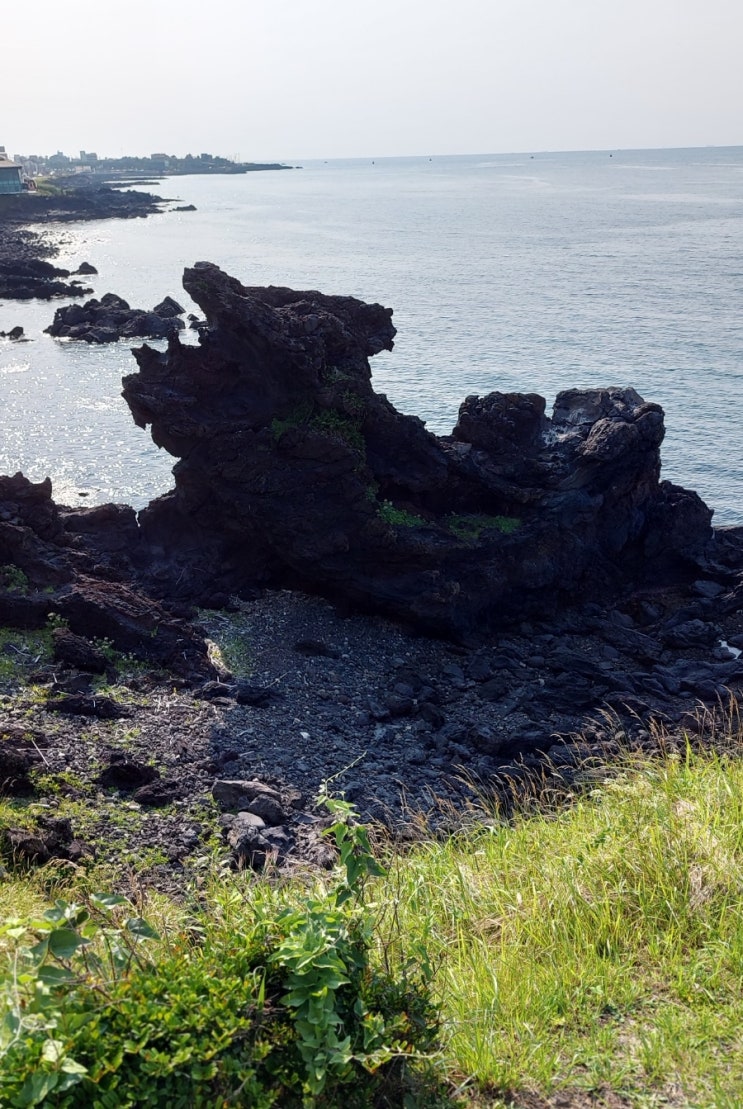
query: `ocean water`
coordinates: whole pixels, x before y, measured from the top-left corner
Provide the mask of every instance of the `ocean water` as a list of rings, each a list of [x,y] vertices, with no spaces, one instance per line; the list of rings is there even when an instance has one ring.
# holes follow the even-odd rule
[[[714,510],[716,524],[743,522],[743,148],[504,155],[310,162],[295,170],[228,177],[189,177],[164,180],[153,191],[197,206],[197,212],[168,212],[146,219],[59,226],[60,263],[73,267],[84,259],[98,267],[94,293],[116,292],[138,307],[151,307],[167,293],[195,311],[180,287],[183,268],[198,260],[212,260],[247,284],[276,284],[361,297],[393,308],[398,335],[394,351],[372,359],[374,382],[401,410],[417,414],[437,433],[450,432],[464,396],[496,390],[542,393],[550,406],[558,390],[628,384],[666,410],[663,476],[698,491]],[[42,332],[53,316],[54,303],[0,304],[0,331],[21,323],[32,341],[16,345],[0,340],[0,473],[21,469],[34,480],[50,475],[58,499],[70,503],[128,502],[140,507],[171,486],[172,459],[152,445],[148,434],[136,428],[119,394],[121,376],[136,369],[128,344],[96,348],[51,339]]]

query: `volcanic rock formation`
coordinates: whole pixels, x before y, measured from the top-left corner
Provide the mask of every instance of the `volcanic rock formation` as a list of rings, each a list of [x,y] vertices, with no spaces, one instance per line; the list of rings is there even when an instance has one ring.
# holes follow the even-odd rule
[[[171,336],[166,353],[144,346],[134,352],[140,371],[124,379],[124,395],[139,426],[150,426],[153,440],[176,457],[174,491],[153,502],[139,518],[150,553],[149,580],[191,597],[267,584],[300,587],[411,621],[427,631],[466,638],[530,614],[546,614],[568,601],[617,594],[629,585],[665,583],[688,574],[709,543],[711,512],[696,495],[659,479],[664,412],[629,388],[561,392],[549,418],[541,396],[493,394],[465,399],[451,437],[435,437],[417,417],[403,415],[372,389],[369,357],[393,346],[392,311],[351,298],[279,288],[246,287],[211,264],[202,262],[185,271],[183,286],[207,318],[196,347]]]
[[[52,324],[44,330],[55,337],[77,340],[98,344],[114,342],[121,338],[164,338],[183,328],[185,323],[177,317],[184,311],[170,296],[151,310],[132,309],[124,299],[112,293],[106,293],[99,300],[94,298],[81,305],[74,304],[57,309]]]

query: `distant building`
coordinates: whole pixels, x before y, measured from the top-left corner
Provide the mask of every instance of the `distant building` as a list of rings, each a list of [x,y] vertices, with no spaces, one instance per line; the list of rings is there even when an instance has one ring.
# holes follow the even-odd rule
[[[0,194],[14,194],[23,192],[23,173],[22,166],[13,161],[11,161],[6,152],[4,146],[0,146]]]

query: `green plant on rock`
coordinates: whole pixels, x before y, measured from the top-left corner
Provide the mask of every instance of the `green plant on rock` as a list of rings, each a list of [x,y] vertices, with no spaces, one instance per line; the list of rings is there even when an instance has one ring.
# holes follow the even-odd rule
[[[275,441],[279,442],[285,433],[291,430],[305,425],[312,415],[313,410],[313,406],[311,402],[304,402],[294,407],[284,418],[275,418],[271,421],[270,428]]]
[[[396,507],[393,503],[385,499],[380,505],[378,512],[379,516],[387,523],[395,526],[411,528],[425,526],[425,519],[404,509]]]
[[[351,417],[334,409],[325,409],[314,414],[309,422],[308,426],[328,436],[339,439],[355,451],[365,456],[366,445],[360,429],[358,418]]]
[[[59,613],[53,611],[48,613],[46,621],[48,630],[51,631],[62,629],[67,629],[69,626],[67,619]]]
[[[449,530],[459,538],[466,540],[477,540],[486,532],[495,530],[506,535],[512,534],[522,525],[519,518],[500,515],[493,516],[484,514],[452,514],[447,516],[445,522]]]
[[[25,572],[18,567],[12,564],[0,565],[0,588],[26,595],[29,589],[29,581]]]

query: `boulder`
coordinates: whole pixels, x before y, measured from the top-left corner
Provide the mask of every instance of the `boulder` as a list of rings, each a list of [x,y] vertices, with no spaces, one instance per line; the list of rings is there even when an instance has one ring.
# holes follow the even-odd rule
[[[163,318],[172,318],[184,314],[185,310],[179,303],[169,296],[166,296],[160,303],[153,308],[153,312],[157,315]]]

